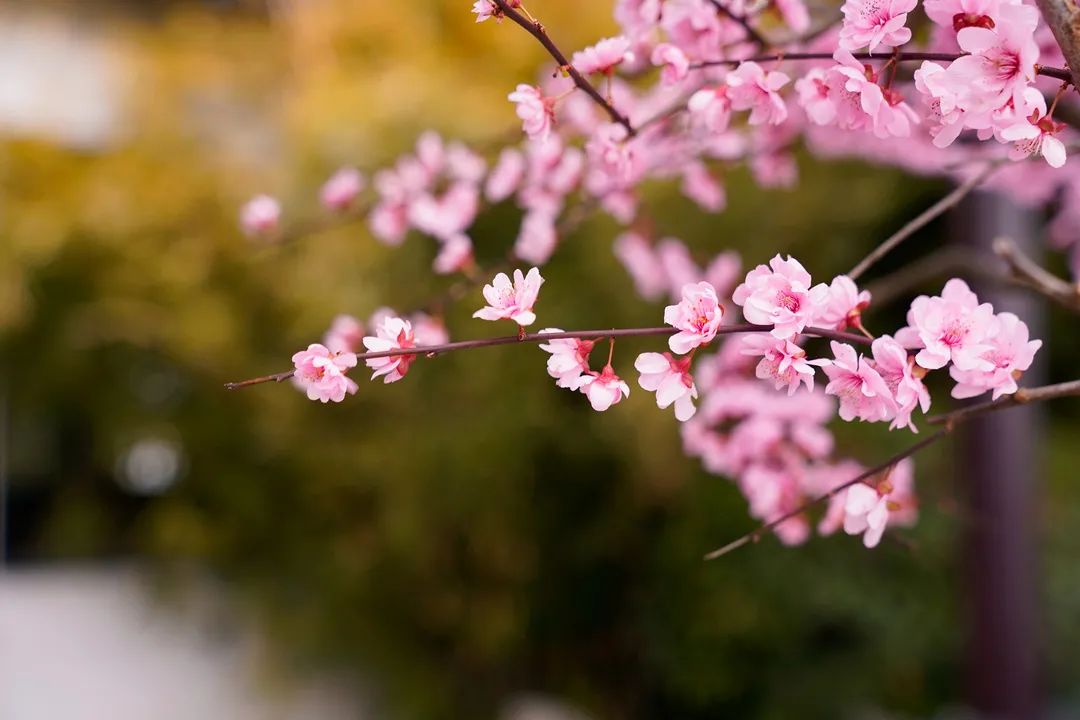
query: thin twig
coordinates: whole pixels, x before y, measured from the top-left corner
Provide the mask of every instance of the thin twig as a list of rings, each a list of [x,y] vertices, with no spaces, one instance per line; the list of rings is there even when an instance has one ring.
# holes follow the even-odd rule
[[[957,204],[991,175],[1002,163],[998,161],[989,161],[984,168],[918,216],[910,221],[879,245],[847,274],[854,281],[874,264],[907,238]]]
[[[1054,301],[1073,312],[1080,312],[1080,283],[1072,284],[1052,274],[1022,252],[1011,239],[1002,237],[993,241],[993,250],[996,255],[1004,260],[1008,266],[1012,279]]]
[[[749,19],[744,15],[736,14],[719,0],[710,0],[716,11],[726,17],[740,25],[744,30],[750,40],[762,48],[768,47],[770,44],[768,40],[750,24]]]
[[[757,541],[765,533],[785,522],[804,513],[808,509],[821,503],[850,487],[887,470],[894,465],[945,436],[952,428],[944,428],[923,439],[878,465],[814,498],[804,503],[797,508],[773,520],[761,525],[754,530],[720,548],[705,554],[704,559],[709,561],[720,557],[753,541]]]
[[[528,19],[511,6],[507,0],[492,0],[499,8],[501,12],[532,35],[548,52],[558,64],[560,69],[565,71],[573,80],[576,86],[586,92],[592,100],[604,109],[613,121],[623,126],[631,138],[637,132],[627,117],[620,112],[575,68],[571,64],[566,57],[550,38],[541,24]]]
[[[976,416],[1034,402],[1066,397],[1080,396],[1080,379],[1068,382],[1032,388],[1022,388],[1012,395],[991,401],[974,404],[951,412],[929,417],[926,422],[933,425],[944,425],[941,429],[916,443],[873,468],[831,489],[825,494],[815,497],[781,516],[762,525],[724,546],[705,555],[704,560],[712,560],[759,539],[762,535],[844,490],[883,472],[903,459],[913,455],[948,434],[958,425]]]
[[[743,62],[751,61],[759,63],[782,61],[833,60],[833,54],[826,52],[810,52],[788,53],[778,53],[764,54],[743,58],[735,58],[704,61],[691,64],[689,69],[700,69],[710,67],[728,65],[737,65]],[[896,62],[921,61],[952,62],[968,53],[945,53],[913,51],[876,55],[866,52],[854,53],[853,58],[860,60],[895,60]],[[1069,69],[1037,65],[1035,74],[1071,82]]]
[[[573,331],[549,333],[534,333],[459,341],[439,345],[423,346],[357,354],[357,361],[387,357],[414,355],[424,355],[430,357],[447,352],[512,344],[545,342],[560,339],[585,339],[671,335],[678,331],[669,326],[655,327]],[[866,345],[871,341],[861,335],[820,328],[804,328],[803,335],[819,337],[850,343]],[[248,380],[226,383],[225,388],[231,390],[269,382],[280,382],[293,376],[293,371],[286,371]],[[771,331],[769,326],[740,324],[720,327],[716,335],[723,335]]]
[[[978,403],[947,413],[932,416],[926,419],[928,424],[937,425],[943,424],[947,427],[967,420],[976,416],[1029,403],[1065,397],[1080,396],[1080,379],[1067,382],[1032,388],[1021,388],[1016,393],[994,400]]]

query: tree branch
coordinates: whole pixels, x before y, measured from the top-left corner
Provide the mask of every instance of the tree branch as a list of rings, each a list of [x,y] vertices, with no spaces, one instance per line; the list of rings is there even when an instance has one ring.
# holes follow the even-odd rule
[[[1002,237],[993,241],[993,252],[1007,263],[1011,278],[1018,283],[1039,293],[1074,312],[1080,312],[1080,283],[1072,284],[1050,273],[1022,252],[1011,239]]]
[[[414,355],[433,357],[444,352],[523,343],[537,343],[560,339],[592,339],[671,335],[678,331],[669,326],[655,327],[573,331],[550,333],[534,333],[460,341],[443,344],[356,354],[358,361],[387,357]],[[871,342],[866,336],[820,328],[807,327],[802,334],[845,342],[865,345]],[[232,390],[269,382],[281,382],[293,376],[293,370],[225,384],[225,389]],[[769,326],[741,324],[720,327],[717,336],[723,335],[771,331]]]
[[[709,0],[717,12],[740,25],[744,30],[750,40],[762,48],[768,47],[770,44],[766,38],[750,24],[749,19],[744,15],[739,15],[735,13],[718,0]]]
[[[1036,5],[1053,34],[1069,67],[1062,79],[1071,82],[1075,88],[1080,89],[1080,9],[1074,0],[1036,0]]]
[[[833,53],[821,52],[808,52],[786,53],[781,52],[742,58],[705,61],[691,64],[689,69],[698,69],[715,66],[734,65],[749,61],[761,63],[767,62],[817,60],[833,60]],[[860,60],[893,60],[900,62],[927,60],[941,62],[951,62],[968,53],[945,53],[913,51],[874,55],[868,52],[854,53],[853,58]],[[1072,82],[1072,77],[1068,69],[1036,65],[1036,74],[1065,81]]]
[[[922,213],[907,223],[878,246],[847,274],[854,281],[874,264],[907,238],[954,206],[989,177],[1003,163],[1000,161],[990,161],[983,169]]]
[[[541,24],[528,19],[515,9],[505,0],[492,0],[504,15],[523,28],[541,44],[558,64],[561,69],[568,73],[577,87],[586,92],[611,118],[615,122],[623,126],[631,138],[635,135],[636,131],[629,119],[614,107],[577,69],[573,67],[562,52],[550,38]]]
[[[1080,380],[1033,388],[1022,388],[1012,395],[997,400],[974,404],[958,410],[928,418],[927,423],[944,426],[933,434],[923,439],[878,465],[810,500],[777,518],[761,525],[751,532],[704,556],[706,561],[715,559],[758,539],[765,533],[845,490],[878,474],[887,470],[901,460],[913,455],[947,435],[959,424],[977,416],[1027,403],[1080,395]]]

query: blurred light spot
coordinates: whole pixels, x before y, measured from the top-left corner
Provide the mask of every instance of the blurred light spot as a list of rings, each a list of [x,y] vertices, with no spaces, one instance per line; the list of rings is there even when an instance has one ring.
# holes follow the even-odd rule
[[[173,442],[159,438],[146,438],[138,441],[131,445],[120,458],[118,465],[117,479],[124,488],[133,494],[144,495],[157,495],[164,492],[175,483],[180,476],[183,464],[183,456],[180,447]]]

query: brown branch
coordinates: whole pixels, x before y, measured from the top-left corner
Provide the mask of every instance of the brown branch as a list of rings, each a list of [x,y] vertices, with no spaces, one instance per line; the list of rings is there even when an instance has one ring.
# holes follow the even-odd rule
[[[628,136],[633,137],[637,132],[628,118],[620,112],[575,68],[571,64],[566,57],[550,38],[542,25],[538,22],[531,21],[511,6],[507,0],[492,0],[498,7],[502,14],[509,18],[528,32],[546,49],[559,66],[563,70],[572,78],[576,86],[588,94],[593,101],[606,111],[613,121],[621,125],[627,130]]]
[[[1080,283],[1072,284],[1052,274],[1022,252],[1010,238],[997,238],[993,243],[993,250],[996,255],[1004,260],[1008,266],[1011,278],[1020,284],[1037,292],[1074,312],[1080,312]]]
[[[983,169],[922,213],[907,223],[878,246],[847,274],[854,281],[874,264],[907,238],[954,206],[989,177],[1003,163],[999,161],[987,162]]]
[[[1080,89],[1080,9],[1074,0],[1036,0],[1036,5],[1053,34],[1071,71],[1067,70],[1061,79],[1072,83],[1075,88]]]
[[[878,465],[814,498],[801,505],[797,508],[773,520],[763,524],[746,534],[722,547],[708,553],[703,557],[706,561],[718,558],[751,542],[756,542],[765,533],[785,522],[804,513],[808,509],[821,503],[850,487],[887,470],[895,464],[937,441],[950,432],[951,428],[946,427],[923,439]]]
[[[414,355],[434,356],[445,352],[513,344],[545,342],[558,339],[589,339],[671,335],[678,331],[669,326],[655,327],[573,331],[550,333],[534,333],[460,341],[443,344],[356,354],[358,361],[387,357]],[[845,342],[866,345],[871,340],[861,335],[820,328],[807,327],[802,334]],[[269,382],[280,382],[293,376],[293,370],[279,373],[225,384],[225,388],[231,390]],[[723,335],[771,331],[769,326],[740,324],[720,327],[716,335]]]
[[[744,15],[739,15],[735,13],[718,0],[709,0],[717,12],[740,25],[744,30],[750,40],[762,48],[768,47],[770,44],[768,40],[750,24],[749,19]]]
[[[798,516],[842,491],[887,470],[901,460],[913,455],[947,435],[959,424],[977,416],[1032,402],[1048,400],[1065,397],[1080,396],[1080,380],[1032,388],[1022,388],[1012,395],[997,400],[974,404],[958,410],[928,418],[927,423],[944,427],[878,465],[814,498],[777,518],[766,523],[726,545],[705,555],[704,560],[713,560],[758,539],[763,535],[786,521]]]
[[[821,52],[809,52],[787,53],[780,52],[735,59],[725,59],[706,61],[690,64],[690,70],[716,66],[733,65],[749,61],[761,63],[778,61],[833,60],[833,53]],[[950,62],[961,57],[967,53],[942,53],[913,51],[874,55],[868,52],[854,53],[853,58],[860,60],[893,60],[899,62],[931,60],[929,61]],[[1036,74],[1072,82],[1069,69],[1036,65]]]
[[[927,418],[927,423],[935,425],[944,424],[947,428],[976,416],[1029,403],[1065,397],[1080,396],[1080,379],[1067,382],[1032,388],[1020,388],[1016,393],[994,400],[973,404],[951,412],[933,416]]]

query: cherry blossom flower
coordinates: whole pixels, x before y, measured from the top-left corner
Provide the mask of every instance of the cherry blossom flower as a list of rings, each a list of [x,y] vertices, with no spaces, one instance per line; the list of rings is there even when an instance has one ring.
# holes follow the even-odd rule
[[[907,347],[920,348],[915,361],[922,367],[930,370],[942,368],[951,361],[960,370],[992,370],[992,364],[981,356],[992,347],[984,341],[993,317],[993,307],[987,303],[979,304],[977,297],[962,280],[953,278],[947,282],[940,297],[918,296],[912,303],[907,316],[908,326],[896,334],[896,339]]]
[[[803,0],[775,0],[774,5],[780,14],[785,24],[798,35],[804,34],[810,28],[810,19],[808,11]]]
[[[471,12],[477,15],[476,22],[481,23],[493,17],[500,24],[504,16],[502,11],[493,0],[476,0],[473,5]],[[514,8],[519,7],[521,0],[510,0],[509,5]]]
[[[667,287],[673,303],[681,300],[683,288],[687,285],[699,282],[702,278],[700,269],[693,259],[687,246],[677,238],[668,237],[661,240],[656,246],[656,258],[662,271],[667,279]]]
[[[363,343],[369,352],[384,352],[393,350],[414,348],[417,344],[412,324],[407,320],[394,316],[389,316],[383,318],[376,326],[376,336],[364,336]],[[383,382],[388,384],[402,379],[417,356],[414,353],[376,358],[369,358],[365,360],[366,365],[374,371],[371,378],[383,377]]]
[[[538,87],[525,84],[519,84],[514,92],[508,95],[508,99],[516,104],[516,113],[523,123],[523,130],[530,139],[544,141],[548,139],[554,122],[554,102],[552,98],[545,98]]]
[[[719,302],[714,287],[707,282],[685,285],[682,289],[682,299],[678,304],[667,306],[664,313],[664,321],[680,331],[669,338],[669,346],[673,352],[680,355],[688,353],[695,348],[710,343],[717,333],[724,313],[724,308]]]
[[[914,523],[917,513],[913,492],[913,464],[908,458],[899,462],[888,475],[874,486],[861,483],[852,486],[845,494],[843,527],[846,533],[853,535],[863,534],[864,547],[872,548],[878,545],[888,524],[910,525]]]
[[[438,239],[445,240],[464,232],[473,222],[479,210],[479,187],[473,183],[461,181],[453,183],[442,195],[436,196],[426,192],[420,194],[410,202],[408,209],[408,218],[414,227]]]
[[[1015,393],[1018,389],[1016,381],[1023,372],[1030,368],[1036,353],[1042,345],[1041,340],[1029,340],[1028,326],[1014,314],[1005,312],[994,317],[987,332],[985,340],[989,348],[982,356],[992,367],[986,370],[961,370],[955,365],[950,368],[950,375],[957,383],[952,392],[953,398],[970,398],[992,390],[994,400],[1006,394]]]
[[[583,383],[583,374],[589,372],[588,358],[595,344],[593,340],[574,338],[554,339],[539,345],[541,349],[551,354],[547,363],[548,374],[555,379],[558,387],[578,391]],[[555,327],[540,330],[540,334],[553,333],[560,333],[564,331]]]
[[[364,330],[362,323],[352,315],[346,314],[339,314],[333,320],[323,339],[323,344],[332,352],[336,353],[351,352],[355,353],[361,346]]]
[[[416,346],[430,346],[441,345],[449,342],[449,336],[444,323],[440,318],[421,312],[416,312],[410,316],[409,321],[412,325]]]
[[[709,172],[703,162],[692,162],[685,166],[682,175],[681,191],[687,197],[695,201],[700,207],[711,212],[720,212],[726,205],[726,193],[723,185]]]
[[[257,195],[250,200],[241,208],[240,217],[241,228],[248,237],[267,237],[272,235],[278,230],[281,213],[281,207],[277,200],[267,195]]]
[[[731,107],[736,110],[752,110],[748,122],[752,125],[770,124],[777,125],[783,122],[787,117],[788,112],[783,99],[777,91],[789,82],[789,76],[779,71],[765,71],[754,61],[747,61],[742,63],[726,77]]]
[[[906,27],[907,13],[915,9],[917,0],[846,0],[841,9],[844,16],[839,36],[840,47],[852,51],[867,47],[871,53],[880,46],[896,47],[908,42],[911,38],[911,31]]]
[[[914,72],[915,88],[927,98],[930,113],[928,127],[935,146],[941,148],[948,147],[965,127],[969,119],[966,112],[960,105],[963,88],[957,86],[955,78],[939,65],[929,61],[924,61],[920,68]],[[985,126],[985,122],[979,121],[974,126]]]
[[[485,197],[489,202],[496,203],[506,199],[515,192],[524,177],[526,168],[526,162],[521,152],[514,148],[503,148],[495,165],[488,177],[485,184]]]
[[[581,377],[579,386],[581,391],[587,396],[593,409],[601,412],[618,403],[630,393],[629,385],[615,374],[611,365],[607,364],[600,373],[592,371]]]
[[[929,18],[935,23],[944,27],[950,28],[957,32],[965,27],[981,27],[992,29],[996,26],[995,19],[998,15],[998,9],[1003,0],[924,0],[923,8]]]
[[[351,352],[335,352],[320,344],[310,344],[307,349],[293,354],[292,359],[295,369],[294,378],[306,392],[308,399],[324,402],[341,402],[347,394],[354,394],[358,388],[357,384],[345,375],[346,371],[357,365],[357,356]]]
[[[692,401],[699,396],[690,371],[691,357],[676,358],[669,353],[642,353],[636,358],[635,367],[640,372],[639,385],[647,391],[656,393],[656,401],[659,408],[665,409],[673,404],[676,417],[681,423],[689,420],[697,411]]]
[[[860,291],[854,282],[847,275],[838,275],[828,287],[828,297],[816,320],[821,326],[841,330],[849,326],[859,326],[861,312],[869,306],[871,299],[869,291],[864,290]]]
[[[689,70],[689,61],[683,51],[678,47],[669,43],[661,43],[653,49],[650,60],[654,65],[663,66],[661,73],[661,79],[663,83],[671,85],[679,83],[687,77]]]
[[[999,9],[999,15],[992,29],[980,26],[963,27],[957,34],[957,42],[966,54],[952,62],[947,71],[965,91],[965,105],[973,111],[998,109],[1011,99],[1017,107],[1023,104],[1023,90],[1035,79],[1035,64],[1039,58],[1039,49],[1033,38],[1039,17],[1036,7],[1018,4],[1002,4]]]
[[[645,300],[656,300],[668,289],[668,279],[656,256],[645,237],[635,232],[627,232],[616,237],[614,244],[614,254],[629,274],[639,295]]]
[[[1006,141],[1016,141],[1010,156],[1014,159],[1022,159],[1035,155],[1041,155],[1052,168],[1060,168],[1065,164],[1066,158],[1065,145],[1055,136],[1065,128],[1065,124],[1058,122],[1047,116],[1045,99],[1035,87],[1025,89],[1024,96],[1028,103],[1026,111],[1031,111],[1029,115],[1000,130],[1000,137]]]
[[[820,364],[824,361],[808,361],[805,350],[789,340],[775,338],[770,335],[759,335],[751,334],[742,338],[741,352],[746,355],[762,357],[755,369],[756,378],[773,382],[776,390],[787,387],[788,395],[793,395],[803,383],[811,392],[814,387],[814,364]]]
[[[820,68],[813,68],[795,82],[795,88],[798,98],[799,104],[813,123],[820,125],[829,125],[835,120],[837,113],[836,102],[831,93],[828,81],[828,77],[825,70]]]
[[[433,270],[439,274],[450,274],[461,271],[473,264],[473,245],[469,237],[462,233],[458,233],[441,242],[440,250],[433,263]]]
[[[903,346],[889,335],[882,335],[872,342],[873,366],[889,388],[896,405],[895,416],[891,424],[891,429],[907,427],[914,432],[918,432],[910,416],[916,407],[921,407],[923,414],[930,410],[931,398],[921,378],[924,371],[920,368],[916,370],[914,360]]]
[[[492,321],[503,319],[511,319],[522,327],[532,324],[536,318],[533,307],[537,299],[540,287],[544,280],[535,266],[525,276],[519,268],[514,271],[514,279],[513,284],[505,273],[498,273],[491,284],[485,285],[483,294],[489,305],[473,313],[474,318]]]
[[[324,207],[331,210],[340,212],[350,208],[364,187],[364,178],[356,168],[342,168],[332,175],[322,187],[320,193],[320,200]]]
[[[630,50],[630,42],[627,38],[620,36],[603,39],[594,45],[574,53],[570,63],[583,75],[602,72],[608,73],[625,60]]]
[[[721,133],[728,129],[732,107],[732,103],[727,84],[714,87],[703,89],[696,92],[688,99],[687,108],[693,121],[710,132],[715,133]]]
[[[514,245],[514,253],[518,258],[535,265],[543,265],[548,261],[555,249],[558,240],[554,215],[542,210],[530,210],[523,218],[519,233]]]
[[[865,357],[859,356],[849,344],[830,341],[834,359],[823,362],[823,369],[830,381],[826,387],[826,393],[837,397],[840,403],[839,412],[841,418],[849,422],[855,419],[871,422],[892,419],[896,413],[896,405],[889,387],[879,373]]]
[[[798,261],[790,257],[785,260],[778,254],[770,262],[769,266],[760,265],[748,273],[744,282],[737,287],[733,294],[733,302],[743,308],[743,314],[748,322],[758,325],[773,325],[772,335],[781,339],[787,339],[799,333],[817,317],[829,299],[829,287],[823,284],[811,287],[811,276]]]

